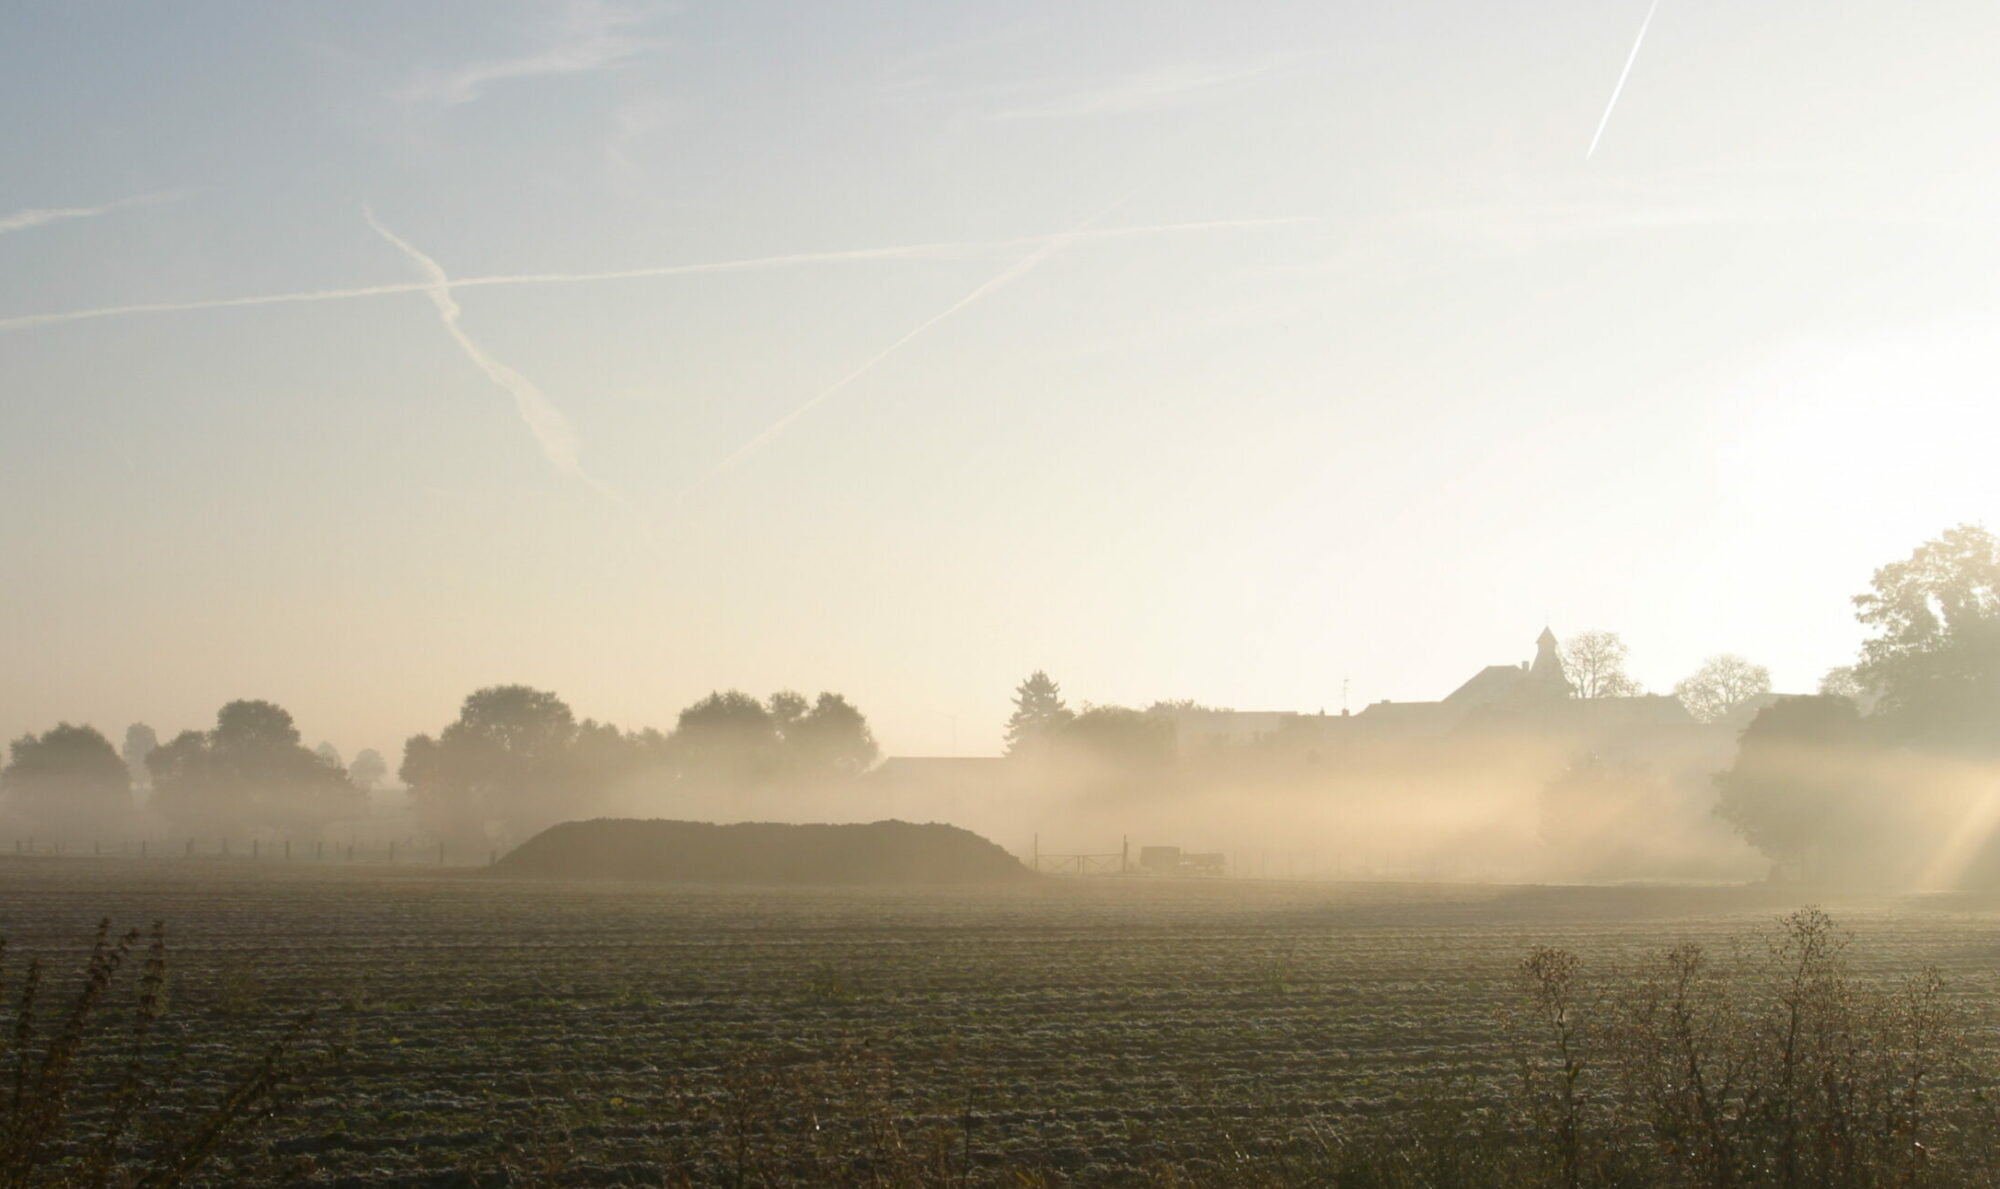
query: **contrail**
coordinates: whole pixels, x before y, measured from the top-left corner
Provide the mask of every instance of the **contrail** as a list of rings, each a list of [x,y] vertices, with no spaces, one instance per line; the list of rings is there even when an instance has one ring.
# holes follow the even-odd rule
[[[1591,141],[1586,157],[1587,161],[1592,158],[1625,85],[1658,5],[1660,0],[1652,0],[1633,45]]]
[[[680,493],[683,499],[767,446],[807,412],[840,392],[929,330],[985,296],[1019,279],[1060,248],[1094,234],[1086,229],[1125,201],[1121,200],[1074,230],[1047,238],[1030,252],[940,312],[927,319],[830,385],[824,388],[739,447]]]
[[[898,246],[797,253],[731,260],[576,273],[507,274],[444,281],[445,291],[475,287],[566,284],[792,268],[819,264],[904,259],[953,259],[1057,241],[1112,239],[1288,225],[1316,222],[1314,218],[1294,217],[1161,224],[989,241],[950,241]],[[351,300],[410,293],[430,293],[441,287],[436,282],[405,282],[288,293],[176,302],[141,303],[0,318],[0,331],[17,331],[66,323],[148,314]]]
[[[578,441],[573,425],[527,377],[491,356],[459,327],[461,309],[449,292],[453,284],[438,263],[384,227],[376,218],[371,209],[364,207],[363,212],[369,227],[408,256],[431,280],[421,287],[436,306],[448,332],[469,357],[490,379],[513,395],[517,411],[552,466],[560,473],[581,480],[601,493],[616,499],[614,494],[581,470],[578,459]]]
[[[63,220],[93,217],[128,208],[177,200],[187,196],[187,191],[171,191],[133,197],[89,207],[51,208],[30,208],[0,217],[0,235]]]

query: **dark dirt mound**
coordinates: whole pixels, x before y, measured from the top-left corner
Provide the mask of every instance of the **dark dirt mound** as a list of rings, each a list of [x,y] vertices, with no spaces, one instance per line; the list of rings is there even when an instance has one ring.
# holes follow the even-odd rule
[[[957,826],[886,821],[858,824],[707,823],[664,820],[602,819],[559,824],[538,834],[497,862],[494,874],[513,877],[590,878],[642,881],[795,884],[962,884],[1012,881],[1030,877],[1027,868],[996,844]]]

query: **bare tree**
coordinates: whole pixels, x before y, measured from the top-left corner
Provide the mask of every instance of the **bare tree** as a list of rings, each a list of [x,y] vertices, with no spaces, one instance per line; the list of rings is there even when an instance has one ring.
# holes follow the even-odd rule
[[[1561,660],[1578,698],[1600,698],[1633,696],[1643,693],[1643,687],[1626,673],[1624,666],[1630,651],[1618,634],[1607,630],[1595,629],[1576,633],[1561,646]]]
[[[1696,672],[1676,685],[1673,691],[1694,717],[1703,722],[1715,722],[1746,701],[1770,691],[1771,685],[1769,670],[1736,654],[1721,654],[1708,658]]]

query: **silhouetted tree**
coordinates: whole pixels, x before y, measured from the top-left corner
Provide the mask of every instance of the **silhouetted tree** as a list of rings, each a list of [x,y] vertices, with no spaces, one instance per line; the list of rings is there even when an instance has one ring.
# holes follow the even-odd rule
[[[1597,628],[1574,634],[1561,647],[1561,660],[1578,698],[1628,697],[1643,693],[1643,687],[1626,673],[1625,666],[1629,653],[1628,647],[1617,633]]]
[[[158,737],[151,727],[143,723],[130,724],[125,733],[121,756],[127,767],[130,783],[135,788],[150,788],[150,773],[146,766],[146,759],[159,745]]]
[[[328,741],[322,741],[313,748],[313,753],[335,768],[345,768],[345,763],[338,749]]]
[[[756,697],[738,690],[713,693],[681,711],[671,743],[675,763],[682,780],[703,788],[738,790],[769,782],[783,769],[784,759],[777,718]],[[786,703],[787,712],[797,708]]]
[[[0,792],[9,808],[35,827],[61,832],[91,831],[112,827],[131,807],[130,776],[124,762],[108,740],[93,727],[62,723],[38,736],[29,733],[11,742],[9,763],[0,771]]]
[[[414,807],[430,827],[453,838],[509,838],[565,817],[587,816],[595,789],[579,788],[572,750],[579,728],[569,707],[554,694],[517,684],[482,688],[465,698],[458,718],[435,739],[423,734],[408,739],[399,773],[411,792]]]
[[[1075,717],[1062,700],[1059,686],[1043,670],[1036,670],[1017,687],[1013,701],[1015,709],[1008,722],[1006,731],[1007,755],[1012,756],[1028,753],[1045,754],[1059,731]]]
[[[600,804],[647,773],[662,766],[661,737],[655,731],[629,735],[609,724],[586,720],[579,725],[571,747],[570,778],[576,800],[594,805]]]
[[[1817,695],[1784,698],[1761,710],[1743,732],[1733,766],[1716,777],[1720,795],[1715,813],[1733,825],[1753,846],[1778,863],[1801,864],[1811,849],[1851,829],[1853,817],[1868,790],[1860,783],[1858,760],[1866,746],[1861,719],[1854,703],[1843,696]]]
[[[365,748],[358,752],[348,768],[349,779],[364,793],[372,792],[388,775],[387,765],[380,753],[371,748]]]
[[[1771,690],[1769,670],[1735,654],[1721,654],[1708,658],[1699,669],[1674,687],[1674,693],[1697,720],[1704,722],[1715,722],[1746,702]]]
[[[153,791],[153,807],[178,823],[204,829],[212,827],[229,809],[223,791],[218,788],[211,774],[209,739],[204,732],[186,730],[148,754],[146,762]]]
[[[1858,619],[1878,633],[1864,644],[1856,674],[1861,684],[1881,696],[1877,711],[1896,738],[1928,745],[1989,751],[2000,747],[2000,544],[1981,526],[1961,525],[1918,547],[1909,558],[1876,570],[1870,591],[1854,598]]]
[[[774,727],[782,740],[810,713],[812,703],[802,694],[795,691],[780,691],[773,694],[768,701],[768,710]]]
[[[340,767],[303,746],[290,714],[272,702],[240,699],[219,709],[215,728],[207,733],[185,732],[147,758],[155,790],[154,805],[182,825],[200,829],[269,828],[290,832],[309,832],[361,810],[361,797]]]
[[[822,691],[808,711],[790,720],[774,714],[795,776],[806,781],[821,781],[857,775],[871,767],[880,753],[864,715],[840,694]]]
[[[1102,770],[1137,773],[1159,768],[1171,761],[1175,740],[1173,723],[1160,716],[1120,706],[1090,706],[1061,727],[1061,738],[1065,752],[1098,766]]]

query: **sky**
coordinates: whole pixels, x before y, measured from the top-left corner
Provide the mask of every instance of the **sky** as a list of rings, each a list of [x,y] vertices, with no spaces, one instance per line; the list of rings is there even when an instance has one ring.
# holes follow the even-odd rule
[[[1955,523],[1995,521],[2000,237],[1990,2],[1763,1],[1521,0],[1360,3],[1010,3],[200,2],[181,5],[27,0],[0,7],[0,731],[205,727],[225,700],[268,697],[348,754],[442,727],[473,688],[516,681],[558,691],[581,717],[659,727],[712,688],[839,690],[862,707],[889,754],[991,754],[1022,676],[1046,668],[1075,705],[1180,698],[1261,711],[1440,697],[1483,665],[1526,660],[1542,627],[1619,631],[1638,679],[1659,692],[1720,651],[1768,664],[1780,690],[1807,690],[1862,639],[1849,603],[1874,570]]]

